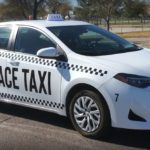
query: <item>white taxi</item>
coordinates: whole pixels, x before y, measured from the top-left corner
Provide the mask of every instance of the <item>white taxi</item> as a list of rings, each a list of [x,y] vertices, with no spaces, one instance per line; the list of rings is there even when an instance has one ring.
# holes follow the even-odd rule
[[[60,115],[67,116],[71,119],[73,126],[83,135],[89,137],[97,137],[105,135],[109,130],[110,127],[115,127],[133,129],[139,129],[150,130],[150,51],[145,48],[141,48],[121,38],[94,25],[85,22],[77,21],[63,21],[63,19],[58,16],[53,17],[51,15],[49,20],[33,21],[20,21],[0,23],[0,101],[30,107],[56,113]]]

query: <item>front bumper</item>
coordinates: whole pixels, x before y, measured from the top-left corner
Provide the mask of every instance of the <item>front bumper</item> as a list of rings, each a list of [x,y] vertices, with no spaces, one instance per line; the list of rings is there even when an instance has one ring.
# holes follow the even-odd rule
[[[110,112],[111,120],[113,128],[114,127],[130,129],[150,130],[150,87],[145,89],[133,87],[115,79],[111,79],[101,87],[99,89],[100,93],[101,92],[105,99],[108,105]],[[135,116],[135,118],[130,118],[130,113],[132,112]],[[137,115],[137,119],[136,117]]]

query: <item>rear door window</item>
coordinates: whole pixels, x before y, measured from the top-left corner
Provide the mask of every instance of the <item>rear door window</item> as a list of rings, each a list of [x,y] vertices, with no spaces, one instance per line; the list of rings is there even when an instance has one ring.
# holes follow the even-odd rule
[[[7,27],[0,27],[0,49],[8,49],[8,45],[10,37],[12,30],[11,28]]]

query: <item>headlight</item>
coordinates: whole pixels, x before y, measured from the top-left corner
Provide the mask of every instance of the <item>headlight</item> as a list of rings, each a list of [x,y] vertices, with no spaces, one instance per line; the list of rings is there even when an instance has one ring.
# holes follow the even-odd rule
[[[140,88],[145,88],[149,86],[150,86],[150,78],[148,77],[141,76],[130,74],[118,73],[120,74],[115,75],[114,78],[125,83],[130,85],[133,86]]]

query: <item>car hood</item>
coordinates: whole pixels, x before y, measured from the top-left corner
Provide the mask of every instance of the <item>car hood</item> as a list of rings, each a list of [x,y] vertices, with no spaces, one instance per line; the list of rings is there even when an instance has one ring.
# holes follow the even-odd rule
[[[142,50],[131,52],[124,53],[112,55],[102,56],[97,57],[96,59],[101,60],[104,65],[120,73],[127,73],[141,75],[150,76],[150,50],[148,49],[142,49]]]

